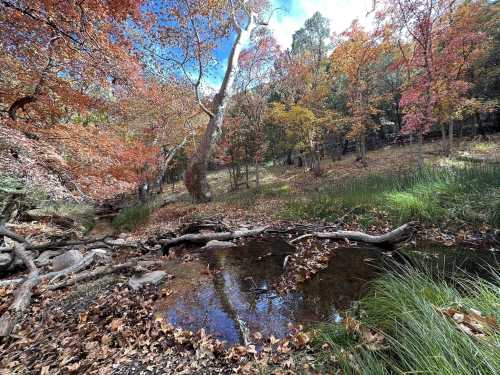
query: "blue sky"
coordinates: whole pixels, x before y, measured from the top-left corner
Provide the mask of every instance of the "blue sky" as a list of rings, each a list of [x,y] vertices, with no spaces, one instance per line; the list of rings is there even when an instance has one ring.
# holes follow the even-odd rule
[[[367,12],[371,11],[373,0],[271,0],[273,8],[280,9],[274,13],[269,26],[273,33],[276,39],[283,49],[291,47],[293,33],[304,25],[305,21],[318,11],[330,20],[330,27],[332,32],[340,33],[350,26],[352,20],[357,19],[365,26],[370,25],[370,17],[366,17]],[[218,88],[222,79],[227,61],[227,55],[229,54],[230,42],[229,42],[216,52],[217,63],[210,75],[206,77],[205,82],[207,88],[212,89]]]
[[[331,31],[340,33],[350,26],[353,19],[358,18],[363,25],[367,26],[370,22],[370,17],[366,17],[367,12],[371,11],[373,0],[272,0],[273,8],[282,8],[284,10],[277,13],[270,22],[270,26],[276,38],[282,47],[287,48],[291,46],[292,38],[292,34],[304,24],[305,20],[309,18],[317,11],[330,20]]]

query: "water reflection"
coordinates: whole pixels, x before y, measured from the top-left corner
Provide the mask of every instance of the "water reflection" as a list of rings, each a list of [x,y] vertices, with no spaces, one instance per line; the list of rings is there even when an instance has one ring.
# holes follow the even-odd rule
[[[367,282],[376,277],[381,255],[379,250],[371,248],[356,248],[338,249],[332,258],[328,268],[320,272],[299,290],[285,295],[279,295],[271,287],[281,276],[285,257],[293,251],[292,247],[282,240],[275,238],[250,242],[246,245],[234,248],[207,251],[201,255],[198,261],[177,265],[176,274],[180,275],[173,286],[175,294],[164,307],[167,319],[172,323],[195,331],[202,328],[219,338],[230,343],[244,342],[251,332],[260,331],[264,336],[274,335],[278,337],[286,335],[289,323],[307,325],[321,321],[339,321],[338,311],[349,307],[352,301],[359,299],[367,287]]]

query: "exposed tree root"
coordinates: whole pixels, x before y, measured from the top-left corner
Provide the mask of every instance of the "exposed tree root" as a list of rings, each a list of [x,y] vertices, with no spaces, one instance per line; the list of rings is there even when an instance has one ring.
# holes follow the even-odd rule
[[[372,244],[380,246],[390,246],[404,241],[411,237],[416,229],[416,222],[409,222],[389,232],[382,235],[372,235],[356,231],[341,231],[343,230],[332,232],[316,232],[302,235],[290,241],[290,243],[294,243],[306,238],[315,237],[321,239],[344,239]]]
[[[144,271],[146,266],[158,265],[163,263],[162,261],[158,261],[144,262],[135,260],[121,264],[113,265],[109,265],[96,268],[95,270],[83,272],[77,274],[72,277],[70,277],[63,281],[48,286],[48,289],[52,290],[59,289],[76,284],[79,282],[86,280],[100,277],[114,273],[130,270],[139,271],[137,272]]]
[[[10,336],[15,326],[22,318],[31,301],[32,290],[38,283],[39,271],[30,255],[26,253],[24,244],[15,245],[14,249],[14,253],[22,259],[29,271],[28,277],[18,289],[15,294],[13,302],[5,313],[0,318],[0,337]]]
[[[91,271],[82,272],[92,264],[98,251],[91,250],[78,262],[72,266],[60,271],[41,274],[35,264],[29,250],[43,251],[48,249],[69,247],[77,245],[91,245],[99,243],[111,246],[131,246],[135,244],[112,243],[109,237],[79,240],[66,240],[54,241],[43,244],[33,245],[25,238],[16,234],[0,225],[0,234],[19,242],[11,248],[16,257],[21,258],[29,272],[27,277],[4,281],[0,282],[0,286],[9,285],[20,285],[15,293],[13,301],[11,305],[0,319],[0,337],[10,335],[23,317],[31,301],[32,291],[36,286],[43,282],[48,282],[47,288],[53,290],[70,286],[82,281],[128,270],[143,271],[145,267],[159,264],[161,261],[140,262],[137,258],[122,264],[101,266]],[[323,239],[345,239],[363,242],[381,246],[393,245],[406,240],[412,236],[416,228],[416,222],[410,222],[388,233],[380,235],[374,235],[353,231],[318,231],[302,235],[289,242],[292,243],[297,242],[305,238],[312,237]],[[188,233],[175,238],[159,240],[157,243],[161,244],[164,250],[182,243],[192,243],[203,244],[212,240],[229,240],[261,234],[269,228],[265,226],[252,229],[210,233]],[[331,227],[322,227],[327,230]],[[136,243],[134,247],[139,247]]]
[[[196,243],[205,243],[212,240],[218,240],[222,241],[226,240],[230,240],[243,237],[253,236],[264,232],[268,227],[268,226],[248,230],[248,229],[243,230],[239,230],[231,232],[225,232],[202,234],[187,234],[174,238],[157,241],[162,245],[165,250],[172,246],[187,242]]]

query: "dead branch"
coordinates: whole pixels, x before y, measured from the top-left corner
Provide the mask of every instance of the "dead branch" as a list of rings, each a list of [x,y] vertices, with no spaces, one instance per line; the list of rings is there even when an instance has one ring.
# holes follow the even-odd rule
[[[346,231],[324,232],[316,232],[300,236],[290,241],[290,243],[297,242],[305,238],[315,237],[321,239],[344,239],[373,244],[381,246],[393,245],[404,241],[411,237],[411,236],[415,231],[416,222],[409,222],[389,232],[382,235],[372,235],[356,231]]]
[[[243,237],[253,236],[264,232],[269,226],[259,227],[251,230],[247,229],[230,232],[225,232],[202,234],[187,234],[174,238],[157,241],[162,245],[165,250],[172,246],[187,242],[196,243],[205,243],[212,240],[220,240],[218,241],[230,240]]]
[[[6,228],[5,226],[1,225],[0,228],[0,236],[4,236],[9,238],[17,242],[22,243],[27,243],[28,241],[23,237]],[[14,250],[14,248],[11,249]]]
[[[17,241],[26,243],[26,250],[33,250],[41,252],[52,249],[54,249],[82,245],[92,245],[96,244],[100,247],[109,247],[109,243],[105,242],[113,237],[105,236],[97,238],[90,239],[76,240],[67,240],[53,241],[45,243],[39,244],[29,244],[26,239],[22,237],[17,235],[17,240],[13,237],[4,233],[0,229],[0,235],[4,235]],[[14,250],[14,247],[2,247],[0,251],[5,252]],[[122,245],[125,246],[137,247],[137,244],[133,243],[126,243]],[[115,243],[113,246],[117,246]],[[10,233],[14,232],[9,231]]]
[[[4,287],[17,285],[21,283],[26,279],[22,278],[16,278],[14,279],[4,280],[0,280],[0,287]]]
[[[8,309],[0,318],[0,337],[9,336],[17,323],[21,320],[25,312],[31,301],[32,290],[38,283],[39,272],[32,258],[25,250],[25,245],[21,244],[16,244],[14,248],[14,252],[18,257],[22,259],[29,271],[28,277],[21,286],[15,293],[13,302]]]
[[[47,289],[54,290],[62,288],[73,285],[85,280],[96,278],[115,273],[129,270],[142,271],[147,267],[164,263],[160,261],[142,262],[140,261],[134,260],[122,264],[114,265],[110,265],[99,267],[92,271],[82,272],[71,277],[65,280],[55,284],[49,285]]]
[[[79,272],[85,269],[91,265],[94,260],[96,253],[95,251],[91,251],[83,257],[80,261],[73,265],[60,271],[50,272],[41,276],[41,281],[45,280],[49,280],[49,285],[55,281],[59,280],[60,278],[64,278],[71,274]]]
[[[17,323],[20,322],[26,310],[31,302],[32,291],[37,285],[46,280],[54,281],[71,273],[78,272],[88,267],[92,262],[96,253],[92,251],[76,264],[63,270],[40,275],[38,270],[32,258],[25,250],[25,245],[15,245],[14,251],[24,262],[29,271],[29,275],[19,288],[16,290],[13,302],[5,313],[0,318],[0,337],[5,337],[10,335],[13,331]]]

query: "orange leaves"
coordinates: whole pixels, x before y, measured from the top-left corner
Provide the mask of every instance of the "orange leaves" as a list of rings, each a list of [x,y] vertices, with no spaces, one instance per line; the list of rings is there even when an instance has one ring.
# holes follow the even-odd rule
[[[134,0],[101,2],[97,1],[72,2],[62,1],[8,1],[1,5],[0,20],[0,55],[5,56],[7,60],[17,62],[8,64],[2,74],[8,78],[4,81],[0,78],[0,92],[6,92],[7,96],[2,104],[8,107],[17,99],[27,95],[35,95],[37,99],[23,109],[28,111],[31,119],[54,122],[72,110],[88,109],[91,104],[94,108],[105,98],[111,89],[123,88],[139,82],[142,78],[142,67],[138,65],[135,56],[130,53],[130,45],[120,22],[128,16],[138,18],[141,1]],[[132,73],[129,68],[131,63],[135,65]]]
[[[42,128],[19,123],[17,127],[35,134],[40,138],[39,142],[51,145],[62,157],[58,160],[54,160],[53,164],[54,170],[69,172],[77,185],[81,187],[84,192],[92,197],[102,199],[118,193],[133,191],[143,175],[143,168],[146,163],[151,167],[146,173],[154,173],[158,152],[158,148],[154,146],[149,146],[135,139],[127,140],[114,128],[110,125],[94,125],[72,124],[58,125]]]

